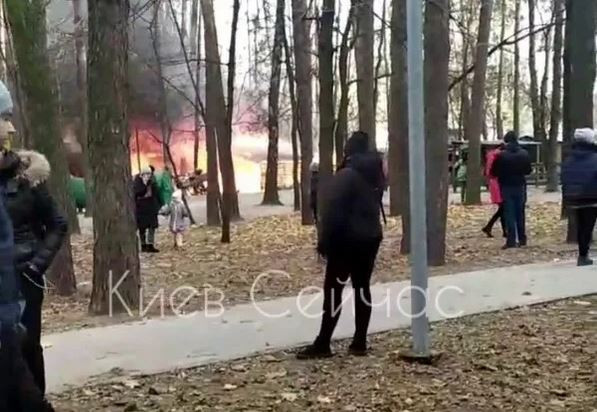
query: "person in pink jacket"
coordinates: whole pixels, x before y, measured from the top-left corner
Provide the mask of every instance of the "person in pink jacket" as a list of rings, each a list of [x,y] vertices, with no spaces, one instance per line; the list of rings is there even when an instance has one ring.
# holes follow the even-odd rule
[[[504,147],[503,144],[497,148],[488,152],[486,158],[485,171],[485,175],[488,180],[488,185],[490,194],[491,202],[499,207],[493,216],[482,230],[489,238],[493,238],[492,230],[494,225],[499,218],[502,228],[503,236],[506,237],[505,221],[504,216],[502,195],[498,180],[496,177],[491,175],[491,171],[493,163],[501,153]]]

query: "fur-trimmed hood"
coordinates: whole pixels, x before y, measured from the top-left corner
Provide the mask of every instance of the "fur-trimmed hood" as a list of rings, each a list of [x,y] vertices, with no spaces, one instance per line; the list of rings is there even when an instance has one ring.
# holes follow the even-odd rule
[[[12,152],[6,152],[1,155],[0,168],[0,174],[9,177],[27,181],[33,187],[46,182],[50,178],[51,169],[50,165],[46,157],[42,154],[38,152],[29,150],[19,150]]]

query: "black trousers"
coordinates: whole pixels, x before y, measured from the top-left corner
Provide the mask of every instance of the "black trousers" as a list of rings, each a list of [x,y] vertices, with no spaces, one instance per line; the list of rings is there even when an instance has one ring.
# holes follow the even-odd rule
[[[44,296],[44,290],[27,279],[21,276],[22,281],[21,290],[26,303],[21,322],[27,330],[22,349],[23,356],[33,376],[35,382],[42,394],[45,394],[46,383],[45,382],[45,371],[43,349],[41,343],[42,313],[42,308]],[[39,284],[43,285],[41,279]]]
[[[578,240],[579,256],[583,257],[587,257],[589,253],[590,244],[592,240],[592,236],[597,218],[597,208],[593,207],[581,208],[576,210],[577,215],[578,233]]]
[[[379,240],[353,245],[341,251],[331,254],[328,258],[324,284],[324,293],[323,314],[321,328],[315,344],[319,346],[329,346],[342,309],[342,297],[343,289],[350,277],[354,293],[355,325],[355,334],[353,340],[354,345],[362,347],[366,346],[367,334],[372,309],[371,300],[370,282],[380,244]]]
[[[0,333],[0,410],[8,412],[48,412],[53,411],[50,405],[44,399],[43,395],[36,384],[24,358],[23,358],[20,337],[15,330],[3,327]]]
[[[503,203],[499,205],[498,209],[496,212],[492,217],[487,224],[485,228],[490,232],[492,231],[493,227],[498,220],[500,220],[501,228],[502,228],[502,232],[505,236],[506,232],[506,225],[504,211]]]

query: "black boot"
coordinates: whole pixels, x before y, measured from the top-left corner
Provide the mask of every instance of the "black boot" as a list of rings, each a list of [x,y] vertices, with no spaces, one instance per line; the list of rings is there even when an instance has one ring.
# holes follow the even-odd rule
[[[148,247],[148,245],[146,244],[142,244],[141,247],[141,252],[145,253],[149,252]]]
[[[590,266],[594,263],[592,259],[591,259],[587,256],[580,256],[578,257],[577,266],[581,267],[582,266]]]
[[[332,357],[333,355],[329,346],[330,345],[322,345],[317,343],[308,346],[297,353],[296,357],[300,360],[323,359]]]
[[[368,352],[367,344],[353,341],[349,347],[349,353],[354,356],[360,357],[367,356]]]
[[[492,232],[490,228],[488,227],[484,227],[483,229],[482,227],[482,232],[485,233],[488,238],[493,238]]]
[[[147,246],[147,252],[152,253],[159,253],[160,251],[152,244],[151,244]]]

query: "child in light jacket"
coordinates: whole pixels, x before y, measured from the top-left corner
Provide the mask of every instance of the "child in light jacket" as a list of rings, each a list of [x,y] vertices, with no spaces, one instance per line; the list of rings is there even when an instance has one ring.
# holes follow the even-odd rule
[[[162,215],[169,215],[169,226],[170,230],[173,235],[175,248],[181,248],[184,244],[184,234],[188,228],[188,224],[187,219],[189,219],[189,215],[185,205],[184,204],[182,198],[182,192],[178,190],[173,193],[171,203],[162,209]]]

